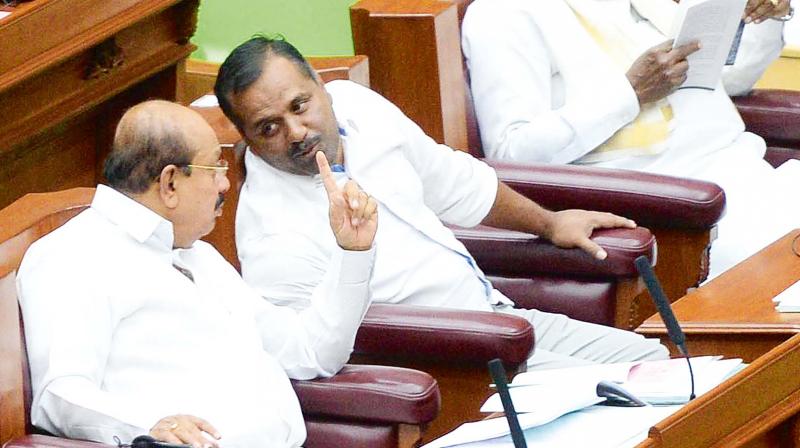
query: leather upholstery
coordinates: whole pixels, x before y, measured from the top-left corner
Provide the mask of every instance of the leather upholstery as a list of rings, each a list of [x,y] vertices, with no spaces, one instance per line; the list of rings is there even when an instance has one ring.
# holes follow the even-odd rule
[[[733,98],[740,114],[745,122],[747,130],[759,135],[765,139],[769,147],[776,147],[789,148],[800,151],[800,92],[796,91],[769,89],[756,89],[747,95]],[[796,152],[793,158],[799,158]]]
[[[334,377],[309,381],[292,381],[293,386],[298,395],[304,415],[332,417],[376,422],[403,423],[418,425],[427,423],[436,417],[440,406],[437,384],[428,374],[416,370],[381,366],[347,365]]]
[[[673,228],[709,229],[715,225],[724,213],[725,197],[723,190],[716,184],[696,180],[624,170],[618,170],[569,165],[527,164],[486,160],[497,170],[499,178],[520,193],[535,200],[544,206],[557,210],[569,208],[598,209],[626,216],[645,226],[661,227],[666,223]]]
[[[583,279],[578,277],[571,279],[549,276],[534,276],[530,278],[510,278],[489,276],[496,288],[508,297],[513,297],[518,307],[529,309],[535,309],[547,312],[565,314],[575,319],[597,323],[614,322],[617,288],[617,284],[603,279]]]
[[[383,353],[398,358],[443,358],[452,363],[477,362],[484,364],[497,357],[510,364],[524,363],[532,352],[534,336],[529,323],[520,317],[488,312],[448,310],[446,319],[431,315],[431,307],[405,306],[402,320],[397,318],[396,305],[373,304],[364,320],[357,336],[356,353]]]
[[[604,260],[597,260],[581,249],[560,249],[542,238],[527,234],[480,226],[474,229],[457,229],[455,233],[475,258],[479,266],[487,272],[497,275],[525,277],[546,274],[562,277],[587,276],[607,278],[622,277],[636,277],[638,274],[633,263],[636,258],[643,255],[653,260],[655,256],[656,240],[646,228],[601,230],[595,232],[592,239],[606,250],[608,257]]]
[[[397,447],[399,443],[398,429],[392,427],[361,424],[344,425],[339,423],[308,421],[306,425],[308,438],[303,447],[308,448],[348,447],[391,448]]]

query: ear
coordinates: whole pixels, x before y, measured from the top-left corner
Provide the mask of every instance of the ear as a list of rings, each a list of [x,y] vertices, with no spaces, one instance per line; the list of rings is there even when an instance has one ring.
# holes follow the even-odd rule
[[[176,165],[170,164],[163,168],[159,177],[159,195],[163,204],[169,209],[173,209],[178,206],[179,200],[177,191],[178,189],[178,185],[182,180],[182,176],[178,176],[179,169]]]

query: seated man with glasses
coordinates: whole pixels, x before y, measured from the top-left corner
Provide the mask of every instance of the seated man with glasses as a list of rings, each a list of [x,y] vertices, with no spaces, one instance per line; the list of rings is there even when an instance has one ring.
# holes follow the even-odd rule
[[[21,265],[17,283],[24,319],[33,393],[32,424],[56,435],[112,443],[117,436],[125,443],[143,432],[163,441],[201,447],[299,447],[306,438],[303,416],[288,378],[305,379],[335,374],[349,358],[358,327],[369,302],[369,286],[374,256],[372,244],[377,227],[376,203],[353,183],[338,188],[323,157],[318,162],[330,203],[329,220],[338,244],[326,277],[314,293],[314,304],[303,312],[272,305],[246,286],[236,270],[209,244],[197,240],[214,229],[229,183],[217,136],[198,113],[166,101],[150,101],[131,108],[121,119],[104,172],[110,186],[98,185],[92,206],[30,247]]]

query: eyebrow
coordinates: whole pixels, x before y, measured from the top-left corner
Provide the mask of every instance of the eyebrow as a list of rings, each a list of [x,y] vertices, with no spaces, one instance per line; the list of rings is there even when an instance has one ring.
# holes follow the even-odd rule
[[[277,121],[281,118],[280,114],[275,114],[266,116],[257,120],[253,123],[253,127],[256,131],[261,128],[265,124]],[[295,107],[300,103],[309,100],[313,95],[312,93],[304,91],[292,98],[289,104],[291,108]]]

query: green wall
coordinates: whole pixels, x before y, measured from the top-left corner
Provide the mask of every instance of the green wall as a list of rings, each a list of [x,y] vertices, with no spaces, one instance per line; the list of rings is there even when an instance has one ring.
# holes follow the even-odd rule
[[[350,30],[349,7],[356,0],[201,0],[197,31],[192,41],[199,47],[191,57],[221,63],[233,48],[256,33],[264,33],[270,35],[278,33],[282,34],[306,56],[353,55],[353,46]]]

